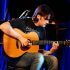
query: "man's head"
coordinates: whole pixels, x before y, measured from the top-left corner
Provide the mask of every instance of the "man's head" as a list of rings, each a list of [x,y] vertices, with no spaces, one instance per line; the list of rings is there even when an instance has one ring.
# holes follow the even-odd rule
[[[53,15],[52,11],[47,5],[43,4],[43,5],[38,6],[35,11],[32,17],[33,22],[39,25],[40,26],[44,26],[49,23],[49,18],[50,20],[52,15]]]

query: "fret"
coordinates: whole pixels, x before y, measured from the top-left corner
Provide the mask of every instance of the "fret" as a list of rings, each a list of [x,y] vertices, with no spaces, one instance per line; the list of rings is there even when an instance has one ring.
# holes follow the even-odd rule
[[[39,41],[32,41],[32,44],[35,45],[41,45],[52,44],[54,42],[56,42],[57,44],[57,42],[61,45],[70,45],[70,41],[55,41],[45,40],[41,40]]]

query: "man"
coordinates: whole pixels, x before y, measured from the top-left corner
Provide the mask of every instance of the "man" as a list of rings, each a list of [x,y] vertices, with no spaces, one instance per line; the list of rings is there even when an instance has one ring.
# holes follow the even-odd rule
[[[20,34],[13,29],[13,28],[17,28],[22,30],[22,31],[27,33],[28,32],[34,31],[33,30],[37,32],[38,35],[40,40],[44,40],[45,38],[45,32],[43,28],[44,27],[49,23],[49,19],[51,18],[51,9],[47,6],[43,4],[43,5],[38,6],[35,11],[31,19],[27,18],[28,19],[17,19],[5,22],[0,25],[0,29],[6,34],[17,39],[21,42],[22,46],[26,46],[29,45],[30,41],[25,38],[20,35],[22,34]],[[58,64],[57,58],[53,56],[50,56],[50,54],[51,54],[58,48],[59,44],[54,42],[53,41],[52,48],[51,47],[50,51],[46,51],[44,50],[42,54],[40,53],[28,53],[28,52],[24,54],[20,57],[13,59],[15,58],[11,58],[10,61],[14,60],[16,61],[12,64],[17,66],[15,70],[24,70],[28,68],[28,70],[29,70],[28,66],[29,68],[30,66],[30,70],[40,70],[44,61],[44,57],[45,55],[45,59],[47,63],[48,70],[57,70]],[[43,47],[39,47],[42,49],[43,49]],[[27,28],[28,27],[30,28]]]

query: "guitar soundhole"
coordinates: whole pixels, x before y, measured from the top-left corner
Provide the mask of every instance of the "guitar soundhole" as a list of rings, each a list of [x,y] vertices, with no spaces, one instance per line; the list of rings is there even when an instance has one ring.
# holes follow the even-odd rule
[[[21,49],[24,51],[29,49],[31,47],[25,46],[21,46]]]
[[[16,43],[17,49],[20,49],[24,51],[28,50],[30,47],[28,46],[22,46],[20,42],[17,40]]]

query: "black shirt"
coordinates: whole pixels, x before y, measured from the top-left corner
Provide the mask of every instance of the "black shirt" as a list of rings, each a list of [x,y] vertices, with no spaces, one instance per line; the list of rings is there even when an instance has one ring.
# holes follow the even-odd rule
[[[19,19],[20,18],[13,20],[9,21],[12,27],[15,28],[21,29],[23,32],[28,32],[35,31],[38,35],[40,40],[44,40],[45,38],[45,32],[44,28],[39,26],[35,26],[35,25],[32,20],[31,18]],[[40,49],[44,49],[44,46],[40,46]]]

